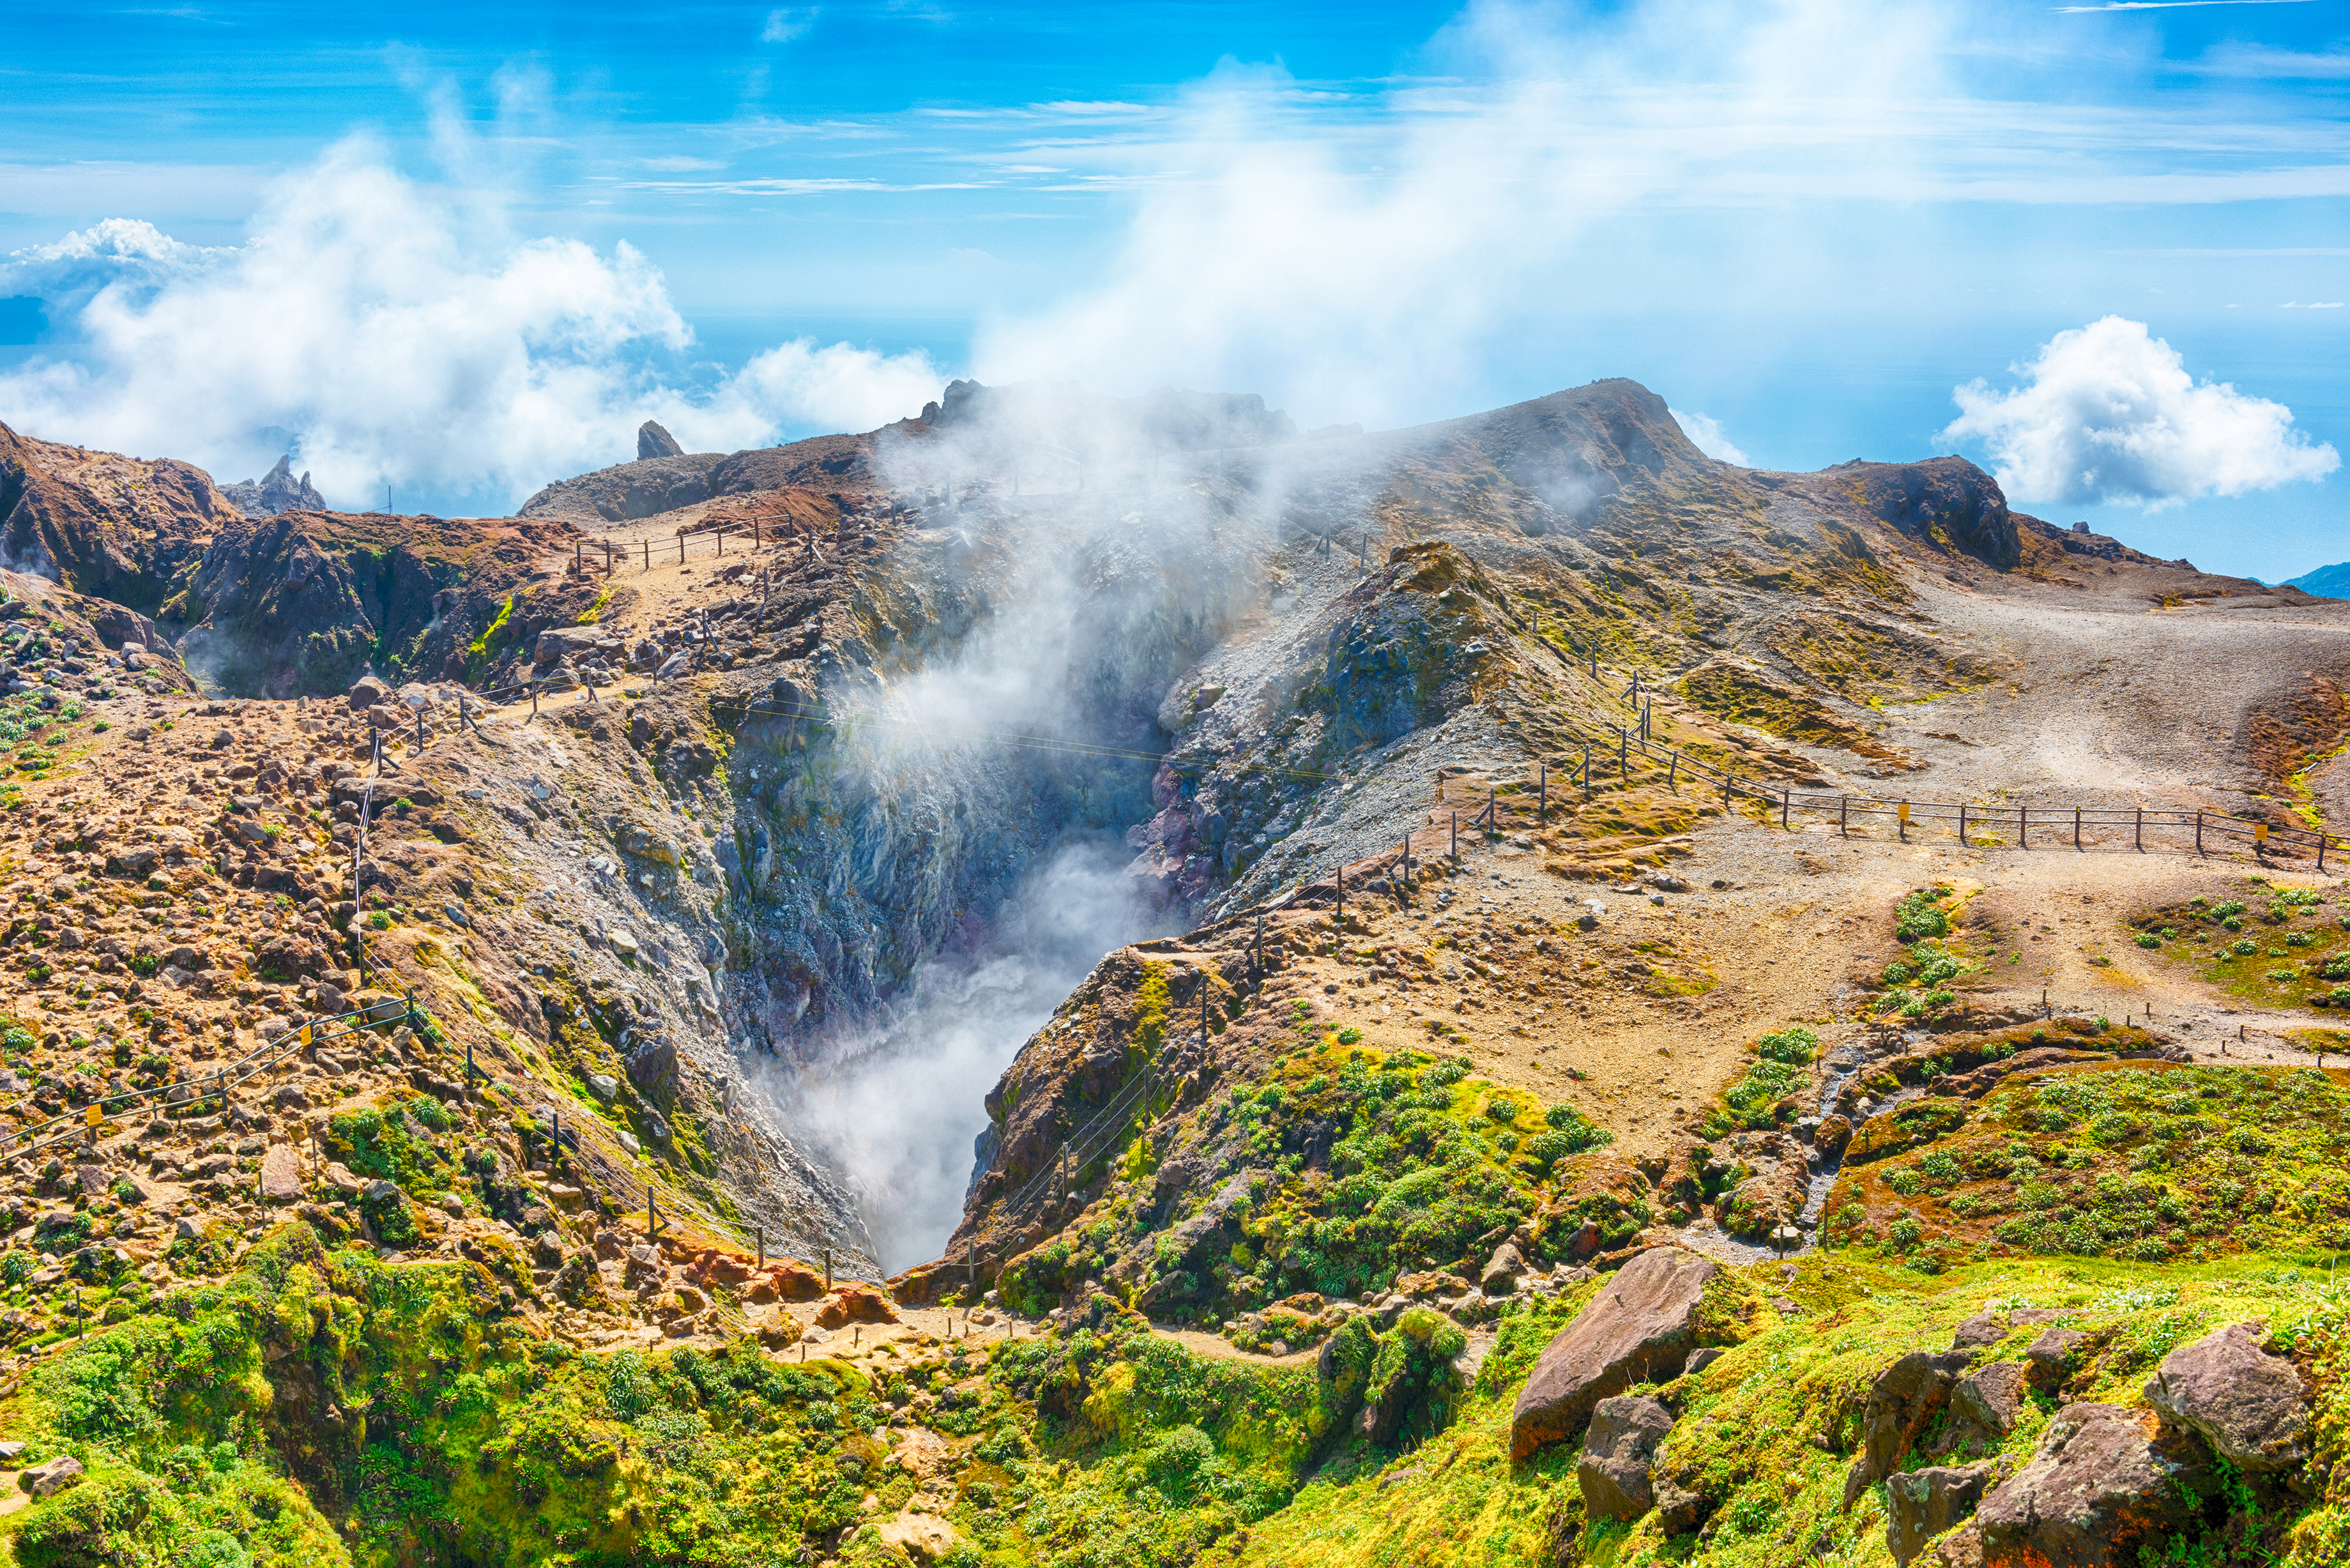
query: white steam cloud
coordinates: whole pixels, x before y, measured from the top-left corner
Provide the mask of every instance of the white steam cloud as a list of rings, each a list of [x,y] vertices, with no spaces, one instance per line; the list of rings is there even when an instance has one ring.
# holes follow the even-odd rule
[[[260,430],[288,430],[330,504],[380,505],[386,485],[463,496],[503,511],[548,481],[633,457],[633,427],[658,417],[691,449],[724,451],[771,441],[788,429],[868,429],[918,410],[943,380],[924,354],[886,356],[843,344],[783,343],[702,388],[678,387],[647,364],[692,342],[656,267],[625,243],[605,255],[575,240],[511,238],[496,223],[391,171],[371,143],[353,139],[274,187],[240,247],[183,245],[142,222],[118,219],[12,255],[0,272],[0,293],[40,294],[72,324],[72,343],[0,379],[0,420],[36,434],[141,454],[184,456],[233,481],[277,455]]]
[[[1669,413],[1694,445],[1707,456],[1716,460],[1742,466],[1749,466],[1748,455],[1730,441],[1718,421],[1707,415],[1669,408]]]
[[[959,1222],[974,1166],[974,1141],[989,1124],[984,1097],[1027,1041],[1107,951],[1150,932],[1149,916],[1119,873],[1127,856],[1097,839],[1068,841],[1014,897],[983,952],[965,960],[936,959],[924,966],[886,1021],[835,1045],[823,1061],[767,1080],[796,1135],[844,1175],[857,1197],[881,1269],[891,1273],[935,1258]]]
[[[2295,430],[2289,407],[2237,390],[2231,384],[2193,379],[2178,353],[2143,324],[2110,315],[2082,328],[2060,332],[2027,364],[2013,368],[2024,384],[2002,393],[1980,379],[1953,389],[1961,414],[1942,433],[1949,438],[1981,440],[1990,450],[2001,484],[2013,498],[2028,502],[2125,502],[2158,509],[2206,495],[2231,496],[2328,475],[2340,465],[2336,451]]]

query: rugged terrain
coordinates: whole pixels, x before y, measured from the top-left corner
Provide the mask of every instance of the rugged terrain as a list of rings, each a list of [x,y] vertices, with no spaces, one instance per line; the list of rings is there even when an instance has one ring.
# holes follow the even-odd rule
[[[2199,857],[2180,831],[2071,830],[2070,807],[2147,805],[2309,828],[2342,819],[2345,604],[2212,575],[2022,515],[1960,459],[1769,474],[1705,460],[1645,389],[1609,381],[1430,428],[1301,434],[1256,399],[956,385],[920,415],[868,434],[696,457],[649,426],[636,462],[549,486],[510,520],[248,509],[199,471],[0,434],[0,746],[8,1241],[0,1428],[22,1478],[0,1532],[20,1563],[2103,1563],[2340,1560],[2343,1306],[2330,1262],[2348,1241],[2350,903],[2303,844]],[[927,1096],[955,1030],[995,1030],[996,1083],[917,1136],[978,1157],[952,1236],[816,1112],[825,1085],[855,1073]],[[1773,791],[2045,812],[2028,846],[2007,833],[1775,804]],[[985,1000],[1014,961],[1055,988],[1029,1014]]]

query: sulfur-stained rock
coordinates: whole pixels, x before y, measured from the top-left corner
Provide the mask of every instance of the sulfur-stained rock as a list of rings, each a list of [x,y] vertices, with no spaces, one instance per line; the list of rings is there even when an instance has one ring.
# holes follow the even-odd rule
[[[1683,1363],[1695,1337],[1697,1313],[1702,1292],[1721,1272],[1711,1261],[1680,1248],[1662,1246],[1636,1255],[1543,1351],[1516,1403],[1513,1415],[1512,1452],[1515,1459],[1576,1434],[1597,1402],[1662,1369]]]
[[[944,1561],[962,1545],[962,1537],[945,1519],[925,1513],[905,1512],[882,1521],[877,1529],[883,1544],[898,1548],[919,1563],[933,1563]]]
[[[815,1316],[817,1325],[829,1329],[841,1327],[852,1323],[885,1324],[900,1321],[895,1306],[886,1293],[856,1285],[842,1283],[819,1303]]]

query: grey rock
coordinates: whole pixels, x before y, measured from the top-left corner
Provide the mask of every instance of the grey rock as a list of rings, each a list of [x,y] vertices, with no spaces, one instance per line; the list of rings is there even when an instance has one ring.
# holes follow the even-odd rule
[[[2059,1411],[2031,1462],[1985,1497],[1978,1512],[1988,1563],[2028,1563],[2051,1568],[2115,1568],[2137,1563],[2140,1545],[2162,1542],[2198,1511],[2198,1493],[2210,1490],[2207,1470],[2190,1437],[2163,1426],[2156,1412],[2083,1402]]]
[[[1703,1288],[1720,1275],[1720,1266],[1697,1253],[1675,1247],[1659,1247],[1634,1256],[1544,1348],[1513,1409],[1512,1458],[1521,1459],[1545,1445],[1575,1436],[1596,1404],[1663,1368],[1684,1361],[1694,1338],[1697,1310]]]
[[[59,1456],[23,1470],[18,1477],[18,1485],[37,1499],[46,1499],[80,1481],[85,1474],[83,1464],[69,1456]]]
[[[1480,1276],[1481,1288],[1489,1295],[1507,1295],[1513,1292],[1524,1271],[1523,1256],[1513,1243],[1505,1241],[1495,1250]]]
[[[637,459],[642,461],[684,455],[682,447],[666,429],[655,421],[648,420],[639,427],[637,436]]]
[[[377,706],[392,701],[393,694],[391,688],[380,679],[370,675],[362,678],[350,688],[348,700],[352,712],[364,712]]]
[[[249,519],[280,514],[288,511],[325,511],[325,499],[311,483],[311,473],[306,470],[297,480],[291,474],[290,453],[282,455],[275,466],[259,481],[248,480],[221,486],[218,492]]]
[[[1654,1454],[1673,1428],[1673,1415],[1656,1400],[1641,1397],[1619,1397],[1602,1400],[1594,1407],[1576,1472],[1587,1515],[1596,1519],[1630,1520],[1647,1512],[1656,1501],[1650,1474]]]
[[[2200,1435],[2217,1455],[2245,1472],[2270,1473],[2300,1469],[2310,1456],[2308,1401],[2300,1374],[2291,1362],[2260,1348],[2267,1325],[2251,1321],[2228,1326],[2168,1354],[2143,1390],[2147,1403]]]
[[[598,1073],[588,1075],[586,1081],[588,1088],[598,1099],[608,1102],[617,1096],[619,1085],[619,1079],[609,1075]]]
[[[1681,1371],[1682,1376],[1690,1376],[1700,1372],[1721,1357],[1724,1352],[1718,1347],[1708,1346],[1692,1350],[1684,1363]]]
[[[1935,1467],[1893,1475],[1887,1480],[1887,1541],[1896,1563],[1905,1566],[1920,1553],[1927,1543],[1972,1513],[1995,1473],[1995,1463],[1987,1460],[1958,1467]]]

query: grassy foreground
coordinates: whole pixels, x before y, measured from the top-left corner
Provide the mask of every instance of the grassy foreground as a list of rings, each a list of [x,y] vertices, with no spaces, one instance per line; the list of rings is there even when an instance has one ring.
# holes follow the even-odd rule
[[[2203,1539],[2178,1542],[2175,1562],[2339,1563],[2350,1550],[2350,1485],[2330,1482],[2350,1429],[2340,1363],[2350,1281],[2269,1256],[2168,1265],[2037,1258],[1960,1266],[1936,1278],[1852,1252],[1744,1272],[1728,1354],[1666,1394],[1679,1417],[1659,1472],[1707,1498],[1711,1518],[1699,1535],[1664,1539],[1653,1521],[1586,1529],[1570,1444],[1514,1465],[1507,1459],[1509,1407],[1539,1350],[1597,1288],[1593,1282],[1508,1316],[1472,1379],[1453,1375],[1458,1330],[1423,1312],[1382,1333],[1351,1323],[1315,1365],[1253,1366],[1199,1358],[1101,1296],[1071,1329],[965,1359],[941,1346],[883,1386],[825,1360],[785,1364],[746,1340],[723,1350],[580,1355],[499,1314],[487,1274],[470,1262],[383,1265],[357,1249],[328,1252],[298,1223],[259,1244],[228,1283],[179,1293],[59,1357],[10,1403],[6,1428],[32,1444],[26,1461],[70,1452],[90,1467],[83,1483],[5,1521],[5,1551],[26,1568],[122,1564],[338,1568],[344,1564],[899,1563],[916,1561],[887,1527],[915,1498],[955,1532],[939,1559],[958,1565],[1570,1563],[1887,1562],[1881,1488],[1839,1510],[1860,1399],[1875,1375],[1908,1349],[1944,1347],[1954,1324],[1988,1303],[2074,1307],[2112,1333],[2083,1397],[2129,1403],[2164,1353],[2219,1325],[2257,1317],[2308,1372],[2321,1401],[2314,1502],[2240,1490],[2239,1506]],[[935,1433],[938,1467],[925,1475],[888,1460],[891,1421]],[[1384,1441],[1360,1436],[1357,1413],[1389,1402],[1401,1412]],[[2037,1403],[2005,1444],[2027,1455],[2053,1410]],[[2032,1334],[2020,1329],[1992,1356],[2016,1359]]]

